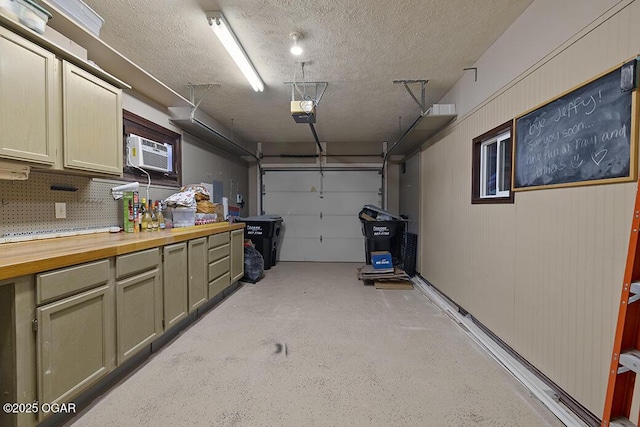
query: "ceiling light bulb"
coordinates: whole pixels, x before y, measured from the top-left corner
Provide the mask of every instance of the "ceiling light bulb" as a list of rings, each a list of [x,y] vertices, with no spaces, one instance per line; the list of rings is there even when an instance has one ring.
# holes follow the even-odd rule
[[[296,56],[300,55],[304,52],[303,51],[302,47],[298,44],[298,41],[302,39],[303,37],[301,33],[296,32],[292,32],[289,36],[294,42],[291,48],[290,49],[291,54],[296,55]]]
[[[290,51],[293,55],[301,55],[303,51],[301,47],[297,44],[297,40],[291,48]]]

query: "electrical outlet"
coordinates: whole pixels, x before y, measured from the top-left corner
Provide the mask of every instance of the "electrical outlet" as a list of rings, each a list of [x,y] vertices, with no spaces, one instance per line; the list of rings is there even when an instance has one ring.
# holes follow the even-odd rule
[[[66,217],[66,203],[55,203],[55,218],[58,219],[65,219]]]

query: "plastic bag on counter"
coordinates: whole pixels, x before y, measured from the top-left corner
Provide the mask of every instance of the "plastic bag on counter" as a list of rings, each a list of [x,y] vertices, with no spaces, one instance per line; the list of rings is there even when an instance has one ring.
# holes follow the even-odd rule
[[[205,200],[210,200],[211,196],[208,190],[204,186],[197,184],[188,184],[190,185],[183,186],[180,191],[182,192],[189,191],[194,191],[194,197],[197,202]]]
[[[244,246],[244,275],[241,281],[255,284],[258,281],[264,276],[264,260],[262,254],[252,246]]]
[[[203,185],[195,184],[190,184],[181,187],[180,192],[175,193],[165,199],[164,202],[167,206],[174,207],[181,207],[200,208],[200,202],[207,201],[210,199],[210,193]],[[203,213],[211,213],[203,206],[198,212]]]
[[[195,192],[192,190],[180,191],[182,192],[175,193],[165,199],[164,202],[167,206],[174,207],[187,207],[194,208],[196,207]]]

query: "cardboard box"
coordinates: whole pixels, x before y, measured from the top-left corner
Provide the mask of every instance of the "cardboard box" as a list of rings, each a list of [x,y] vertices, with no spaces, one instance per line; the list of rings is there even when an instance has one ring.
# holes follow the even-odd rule
[[[371,263],[374,269],[386,269],[393,268],[391,253],[387,251],[375,251],[371,253]]]
[[[396,290],[409,290],[413,289],[413,284],[410,282],[402,280],[396,281],[384,281],[374,280],[375,289]]]
[[[224,221],[224,208],[222,203],[214,203],[215,208],[215,212],[219,218],[223,221]]]

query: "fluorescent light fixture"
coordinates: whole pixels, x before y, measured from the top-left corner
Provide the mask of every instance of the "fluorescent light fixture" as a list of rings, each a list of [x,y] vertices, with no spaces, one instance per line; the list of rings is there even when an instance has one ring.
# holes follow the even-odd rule
[[[208,12],[207,16],[209,24],[213,31],[221,42],[256,92],[262,92],[264,89],[264,84],[229,25],[221,12]]]

